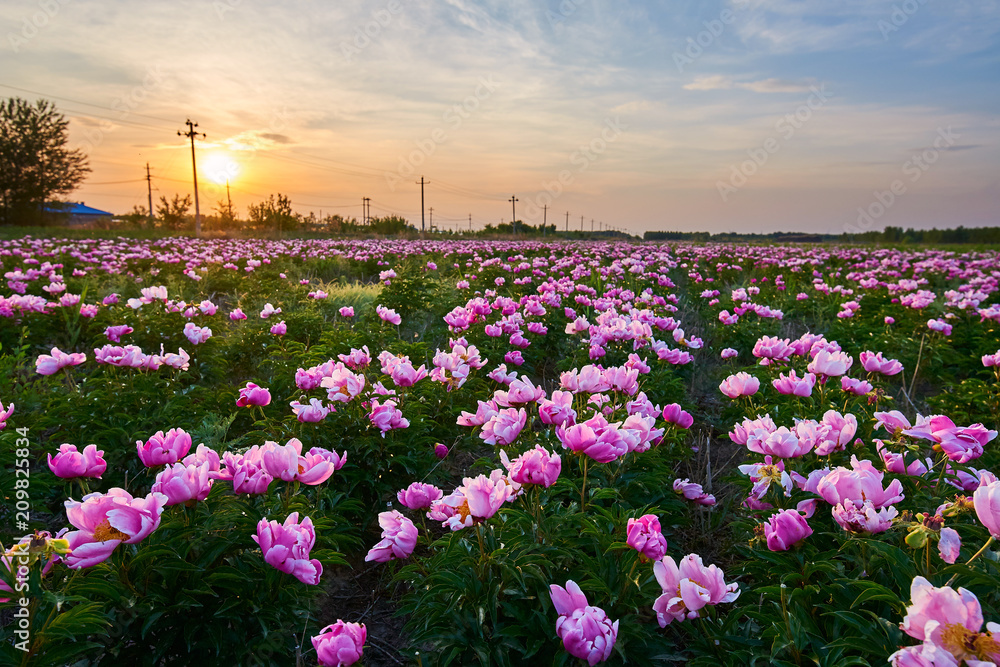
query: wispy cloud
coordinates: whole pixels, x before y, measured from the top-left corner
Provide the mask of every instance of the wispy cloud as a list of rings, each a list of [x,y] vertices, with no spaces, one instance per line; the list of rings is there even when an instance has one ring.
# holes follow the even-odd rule
[[[682,89],[700,91],[737,89],[746,90],[758,93],[796,93],[810,90],[816,83],[811,80],[796,81],[776,78],[770,78],[753,81],[740,81],[731,76],[723,75],[699,76],[692,82],[684,85]]]

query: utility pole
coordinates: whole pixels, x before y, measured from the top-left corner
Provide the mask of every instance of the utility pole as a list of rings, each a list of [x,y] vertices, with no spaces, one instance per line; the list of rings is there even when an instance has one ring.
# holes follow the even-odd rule
[[[584,231],[584,216],[581,215],[581,233],[585,232]]]
[[[566,213],[566,233],[568,237],[569,229],[569,217],[570,213],[568,210]]]
[[[227,210],[230,223],[233,222],[235,218],[233,211],[230,193],[230,187],[229,180],[228,178],[226,183],[227,193]]]
[[[421,187],[421,213],[422,211],[421,231],[422,235],[425,231],[424,208],[424,186],[430,183],[425,181],[422,175],[419,183]]]
[[[517,236],[517,231],[516,208],[515,207],[518,200],[513,194],[510,200],[512,204],[512,222],[513,236]]]
[[[363,197],[363,216],[365,225],[369,224],[371,219],[370,208],[370,203],[371,199],[367,197]]]
[[[547,205],[544,205],[543,208],[543,228],[542,226],[543,238],[544,238],[546,234],[547,214]]]
[[[151,187],[151,177],[149,164],[147,161],[146,166],[146,178],[147,182],[148,202],[149,207],[148,214],[149,219],[151,226],[154,220],[154,214],[152,202]]]
[[[197,132],[193,129],[199,125],[187,119],[186,124],[188,127],[188,132],[177,131],[178,136],[185,136],[190,139],[191,147],[194,188],[194,196],[196,213],[195,214],[195,237],[200,236],[201,228],[201,223],[198,188],[194,139],[200,134],[202,138],[207,138],[206,134]]]
[[[472,229],[472,215],[470,212],[469,217],[469,231],[471,235]]]
[[[429,212],[430,216],[429,214],[430,229],[432,233],[434,232],[433,215],[433,207],[430,207]]]

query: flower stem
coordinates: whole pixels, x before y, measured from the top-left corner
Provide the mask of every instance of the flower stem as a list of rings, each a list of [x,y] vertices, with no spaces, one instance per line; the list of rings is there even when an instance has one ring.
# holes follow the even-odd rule
[[[974,561],[986,551],[988,547],[992,544],[995,538],[991,535],[984,545],[967,561],[966,560],[966,565],[970,564]],[[949,580],[945,586],[950,586],[958,575],[956,572]]]
[[[585,496],[587,477],[588,461],[588,457],[585,455],[583,455],[583,478],[581,490],[581,511],[585,510]]]

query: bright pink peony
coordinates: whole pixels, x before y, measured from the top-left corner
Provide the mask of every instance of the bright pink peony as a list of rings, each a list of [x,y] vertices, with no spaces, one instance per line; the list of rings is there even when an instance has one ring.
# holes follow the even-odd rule
[[[904,498],[901,482],[896,478],[883,490],[882,482],[884,474],[876,470],[870,460],[859,461],[856,456],[852,456],[851,463],[852,469],[838,467],[823,477],[817,486],[817,493],[832,505],[842,504],[847,500],[852,500],[855,506],[861,506],[869,500],[875,508],[879,509],[898,502]]]
[[[864,369],[868,372],[876,372],[884,375],[891,376],[899,374],[904,368],[902,364],[897,360],[884,358],[881,352],[875,353],[868,351],[864,351],[859,355],[859,359]]]
[[[263,519],[258,523],[257,534],[252,537],[262,550],[265,561],[280,571],[291,574],[304,583],[315,585],[319,583],[323,568],[321,563],[315,559],[309,559],[309,553],[315,543],[315,532],[310,518],[306,516],[300,524],[297,511],[288,516],[283,524]]]
[[[271,400],[271,396],[269,390],[259,386],[252,382],[248,382],[246,386],[239,390],[239,396],[236,402],[237,406],[241,407],[256,406],[265,406],[269,404]]]
[[[693,424],[693,416],[689,413],[682,409],[680,405],[676,403],[672,403],[665,406],[662,411],[662,415],[665,421],[685,429],[689,429]]]
[[[768,523],[763,526],[767,546],[770,551],[786,551],[798,545],[813,532],[802,513],[797,510],[784,509],[769,517]]]
[[[485,422],[479,435],[487,444],[505,446],[512,444],[526,425],[527,414],[524,408],[507,408],[499,411]]]
[[[916,576],[911,585],[911,604],[907,609],[907,614],[900,627],[907,634],[921,641],[927,641],[953,652],[956,647],[951,646],[942,641],[942,635],[948,635],[953,638],[978,633],[983,624],[983,615],[979,601],[973,593],[963,588],[955,590],[947,586],[936,588],[923,576]]]
[[[575,423],[577,415],[573,407],[573,394],[567,391],[553,390],[551,399],[541,398],[538,402],[539,418],[543,423],[553,425],[562,425]]]
[[[369,418],[371,424],[380,430],[383,438],[385,437],[385,433],[390,430],[407,428],[409,425],[409,421],[403,417],[402,412],[398,409],[395,401],[391,400],[387,400],[384,404],[379,404],[378,400],[372,400]]]
[[[364,561],[386,562],[393,559],[405,559],[414,551],[418,537],[418,531],[412,521],[394,510],[380,513],[378,518],[379,524],[382,528],[382,540],[370,549]]]
[[[48,465],[51,471],[57,476],[64,479],[69,479],[83,477],[91,477],[100,479],[108,466],[103,458],[104,450],[98,450],[94,444],[87,445],[82,453],[78,451],[76,446],[71,444],[61,444],[58,453],[54,458],[50,453],[48,457]]]
[[[744,372],[740,372],[725,379],[720,385],[720,391],[727,396],[732,399],[755,394],[759,389],[760,383],[757,378]]]
[[[797,377],[796,372],[792,370],[787,374],[780,374],[778,378],[772,381],[772,384],[777,391],[784,395],[792,395],[802,397],[806,397],[810,396],[817,380],[816,376],[812,373],[807,373],[801,378]]]
[[[627,524],[627,536],[626,543],[638,552],[643,558],[655,561],[659,561],[666,554],[667,546],[667,540],[662,534],[661,527],[658,517],[652,514],[647,514],[637,519],[629,518]]]
[[[652,605],[660,625],[664,627],[673,621],[681,621],[698,617],[702,608],[706,606],[732,602],[740,596],[738,583],[726,584],[723,573],[715,564],[705,567],[700,556],[692,553],[682,559],[679,567],[669,555],[654,564],[654,574],[663,592]]]
[[[550,596],[559,616],[556,623],[556,632],[563,642],[565,650],[572,656],[586,660],[591,667],[609,658],[617,639],[619,621],[611,622],[604,611],[597,607],[590,606],[583,592],[575,582],[568,580],[565,588],[554,584],[550,586]]]
[[[898,515],[898,511],[892,506],[876,509],[871,501],[867,500],[863,503],[856,503],[850,499],[845,499],[843,503],[835,505],[832,510],[833,519],[846,531],[854,534],[871,535],[884,532],[891,528],[893,519]]]
[[[443,491],[434,485],[418,482],[414,482],[405,489],[398,491],[397,498],[400,503],[410,509],[415,510],[425,509],[431,506],[434,501],[439,500],[443,497]]]
[[[205,500],[209,494],[214,480],[210,478],[211,463],[207,461],[199,465],[186,465],[182,463],[176,463],[163,469],[157,476],[151,490],[154,492],[161,493],[167,497],[166,506]]]
[[[559,455],[549,451],[537,444],[533,449],[522,454],[511,462],[505,451],[501,450],[500,456],[503,465],[508,471],[510,480],[518,484],[534,484],[549,487],[555,483],[561,473],[561,459]]]
[[[186,456],[190,450],[192,445],[191,436],[182,429],[174,428],[166,432],[159,431],[151,437],[144,443],[140,440],[136,442],[138,455],[144,466],[151,467],[176,463]]]
[[[53,375],[64,367],[78,365],[86,361],[86,355],[83,353],[64,353],[54,346],[51,350],[50,355],[40,355],[36,360],[36,372],[42,375]]]
[[[674,492],[682,495],[687,499],[702,505],[710,506],[715,504],[716,500],[714,496],[705,492],[701,484],[695,483],[686,478],[684,479],[675,479],[672,486]]]
[[[121,488],[112,488],[106,494],[92,493],[85,496],[81,502],[70,500],[64,501],[68,520],[77,530],[65,534],[72,552],[62,558],[68,567],[74,569],[90,567],[106,560],[120,543],[134,544],[145,538],[159,526],[162,510],[168,498],[160,493],[153,492],[144,498],[135,498]]]
[[[992,481],[991,483],[981,484],[973,494],[973,500],[977,517],[994,538],[1000,539],[1000,481]]]
[[[322,629],[320,634],[311,638],[312,645],[316,652],[320,667],[347,667],[354,664],[361,659],[368,632],[364,624],[348,623],[339,619],[335,624],[329,625]]]

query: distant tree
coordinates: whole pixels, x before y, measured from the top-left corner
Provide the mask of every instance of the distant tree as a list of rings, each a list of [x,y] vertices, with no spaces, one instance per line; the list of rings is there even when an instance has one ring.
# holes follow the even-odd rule
[[[215,210],[219,227],[224,229],[235,228],[237,221],[234,209],[231,203],[227,200],[221,200],[216,203]]]
[[[119,217],[126,226],[133,228],[142,228],[149,223],[149,213],[145,207],[140,205],[135,205],[131,211]]]
[[[287,196],[278,194],[270,195],[269,199],[257,204],[251,204],[248,208],[248,218],[254,226],[269,229],[274,229],[281,232],[297,229],[299,219],[292,210],[290,200]]]
[[[0,224],[13,224],[26,221],[37,221],[41,218],[44,204],[54,197],[72,192],[83,180],[90,170],[85,155],[78,149],[68,150],[68,122],[48,100],[39,100],[33,105],[20,98],[9,98],[0,102]]]
[[[182,228],[185,224],[187,220],[187,214],[192,204],[192,200],[190,195],[186,195],[182,198],[179,194],[175,194],[172,201],[168,201],[165,196],[160,196],[160,202],[157,208],[157,216],[163,225],[168,229],[174,230]]]

